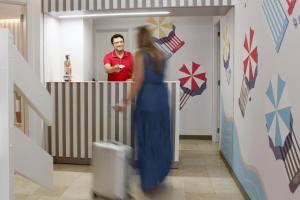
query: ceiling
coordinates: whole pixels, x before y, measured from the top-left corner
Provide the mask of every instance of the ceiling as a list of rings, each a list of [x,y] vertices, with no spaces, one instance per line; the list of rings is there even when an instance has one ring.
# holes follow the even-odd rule
[[[23,5],[19,5],[3,3],[0,2],[0,19],[19,19],[21,15],[21,14],[25,14],[25,6]]]
[[[222,16],[226,14],[233,6],[202,6],[202,7],[184,8],[172,8],[168,10],[171,11],[171,16]]]
[[[98,11],[85,11],[75,12],[77,11],[69,12],[53,12],[47,13],[54,17],[58,17],[62,15],[66,15],[87,14],[108,13],[116,13],[123,12],[121,13],[129,12],[133,12],[154,11],[169,11],[172,13],[167,16],[222,16],[226,14],[233,6],[203,6],[199,7],[195,7],[177,8],[171,8],[151,9],[136,9],[118,10]]]

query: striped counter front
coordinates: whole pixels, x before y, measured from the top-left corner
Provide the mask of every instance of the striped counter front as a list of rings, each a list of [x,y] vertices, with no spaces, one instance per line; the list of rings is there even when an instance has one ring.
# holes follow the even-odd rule
[[[123,113],[115,112],[112,107],[125,98],[131,87],[131,82],[48,82],[47,87],[53,99],[53,126],[48,128],[48,151],[53,157],[55,163],[84,164],[90,164],[92,156],[92,143],[96,141],[105,141],[114,140],[134,147],[134,128],[131,122],[134,108],[134,104],[129,106]],[[171,124],[174,144],[174,159],[175,165],[179,160],[179,99],[180,91],[179,82],[165,82],[169,88]]]

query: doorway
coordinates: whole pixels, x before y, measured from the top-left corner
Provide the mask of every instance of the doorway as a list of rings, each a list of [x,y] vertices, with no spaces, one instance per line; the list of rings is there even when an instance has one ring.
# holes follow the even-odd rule
[[[220,55],[221,57],[220,50],[220,35],[221,37],[220,28],[220,21],[216,21],[218,22],[214,23],[213,34],[213,73],[214,79],[213,77],[214,82],[213,87],[214,87],[213,92],[213,102],[212,107],[213,105],[212,111],[213,109],[213,121],[212,119],[213,125],[212,141],[217,142],[220,140],[220,92],[221,87],[220,76],[220,62],[221,60]]]

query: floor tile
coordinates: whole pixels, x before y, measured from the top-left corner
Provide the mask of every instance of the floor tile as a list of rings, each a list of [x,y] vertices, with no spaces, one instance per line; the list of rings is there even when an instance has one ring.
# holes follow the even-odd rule
[[[130,180],[130,192],[135,200],[242,200],[244,199],[224,163],[218,151],[218,144],[207,140],[180,140],[180,159],[179,168],[171,170],[169,175],[164,182],[156,189],[150,193],[145,193],[141,190],[137,173],[134,173]],[[92,200],[92,190],[93,166],[83,165],[74,165],[56,164],[54,167],[54,188],[50,191],[41,187],[27,179],[19,175],[15,175],[15,192],[16,200]],[[100,197],[94,200],[106,200]]]

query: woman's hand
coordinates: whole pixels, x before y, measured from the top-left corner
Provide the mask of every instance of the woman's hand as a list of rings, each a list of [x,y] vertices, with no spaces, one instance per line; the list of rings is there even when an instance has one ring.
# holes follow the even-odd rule
[[[115,105],[117,106],[114,106],[115,111],[118,112],[122,112],[126,109],[127,105],[122,103],[119,104]]]
[[[130,105],[130,98],[126,98],[124,99],[123,99],[122,103],[117,104],[114,108],[115,110],[115,111],[119,112],[123,112],[126,108],[129,103]]]

